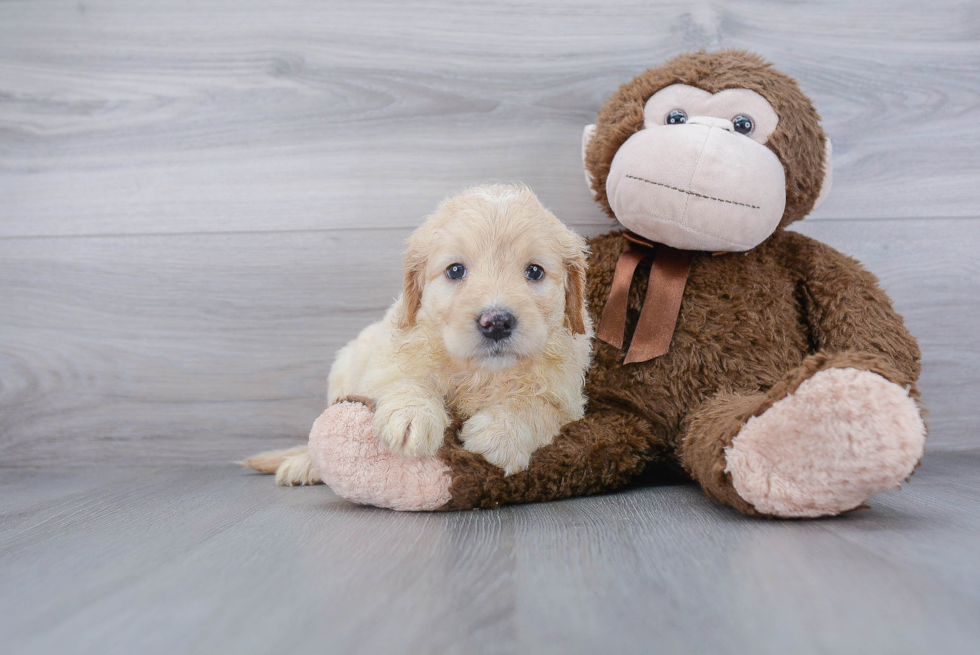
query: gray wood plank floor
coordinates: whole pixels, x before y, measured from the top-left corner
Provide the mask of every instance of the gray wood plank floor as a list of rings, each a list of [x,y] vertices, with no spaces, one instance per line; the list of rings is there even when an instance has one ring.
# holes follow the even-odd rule
[[[0,470],[0,633],[7,653],[269,653],[273,652],[396,653],[969,653],[980,647],[980,559],[980,454],[943,453],[930,456],[907,487],[872,498],[870,509],[830,520],[781,522],[748,519],[708,501],[694,485],[637,489],[610,496],[487,511],[440,514],[406,514],[349,505],[324,488],[276,489],[269,478],[226,467]]]

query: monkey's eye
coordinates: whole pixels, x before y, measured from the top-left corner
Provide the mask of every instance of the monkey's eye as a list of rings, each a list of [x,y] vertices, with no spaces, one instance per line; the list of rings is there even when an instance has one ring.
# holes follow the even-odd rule
[[[754,129],[755,125],[752,119],[745,115],[738,115],[732,119],[733,126],[735,131],[741,134],[746,135],[750,134]]]
[[[685,112],[679,109],[675,109],[670,111],[666,118],[666,124],[669,125],[684,124],[687,120],[687,116]]]
[[[447,277],[452,280],[458,280],[464,278],[466,274],[466,267],[459,263],[454,263],[447,267],[446,272]]]
[[[525,275],[528,280],[534,281],[538,281],[543,278],[545,273],[543,268],[536,264],[532,264],[527,267],[525,271]]]

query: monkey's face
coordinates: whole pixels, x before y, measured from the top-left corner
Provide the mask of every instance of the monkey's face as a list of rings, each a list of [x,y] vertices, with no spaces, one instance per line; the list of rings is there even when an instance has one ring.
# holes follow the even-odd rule
[[[587,127],[583,136],[583,155],[588,183],[601,208],[640,235],[681,249],[719,251],[747,250],[762,242],[776,229],[803,218],[821,204],[832,186],[831,144],[820,126],[820,115],[793,79],[777,70],[756,54],[737,50],[683,54],[657,67],[648,69],[614,92],[599,111],[596,125]]]
[[[777,127],[779,116],[767,100],[750,89],[727,89],[714,94],[696,87],[676,83],[654,93],[645,104],[643,128],[627,139],[613,157],[606,182],[607,201],[619,221],[635,233],[679,249],[717,251],[745,251],[764,241],[779,225],[786,203],[784,168],[778,157],[764,144]]]

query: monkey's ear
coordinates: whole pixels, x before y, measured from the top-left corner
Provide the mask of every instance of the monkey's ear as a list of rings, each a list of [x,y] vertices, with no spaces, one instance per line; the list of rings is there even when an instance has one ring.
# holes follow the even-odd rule
[[[398,318],[398,327],[404,329],[415,327],[417,315],[421,305],[423,282],[424,260],[416,258],[409,254],[405,263],[401,314]]]
[[[589,144],[594,136],[597,128],[596,124],[590,124],[584,127],[582,138],[582,149],[581,153],[585,177],[588,187],[594,199],[595,199],[597,194],[593,188],[593,184],[592,177],[585,163],[586,156]]]
[[[811,211],[815,211],[823,204],[830,192],[832,185],[833,174],[832,155],[832,145],[829,138],[825,136],[824,171],[824,176],[822,182],[820,191]]]

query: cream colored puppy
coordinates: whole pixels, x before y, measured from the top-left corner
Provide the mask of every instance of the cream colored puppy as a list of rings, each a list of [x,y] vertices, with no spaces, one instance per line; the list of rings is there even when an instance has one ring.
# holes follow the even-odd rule
[[[459,436],[465,449],[481,455],[510,474],[526,469],[533,451],[551,442],[562,425],[584,416],[583,383],[590,362],[592,329],[584,298],[587,247],[585,241],[548,212],[526,186],[495,185],[474,187],[448,199],[410,236],[405,264],[404,291],[380,322],[370,325],[338,353],[330,373],[328,399],[330,405],[348,397],[366,397],[375,401],[374,431],[390,450],[409,456],[435,455],[454,416],[465,420]],[[278,485],[311,484],[320,482],[304,447],[258,455],[243,463],[258,470],[277,473]]]

